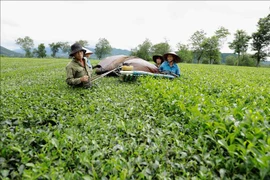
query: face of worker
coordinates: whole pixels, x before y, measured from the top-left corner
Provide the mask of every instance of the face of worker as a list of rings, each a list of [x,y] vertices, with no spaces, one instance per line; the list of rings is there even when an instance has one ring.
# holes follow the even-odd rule
[[[83,58],[83,51],[79,51],[74,54],[75,59],[80,60],[84,59]]]
[[[169,54],[167,57],[168,62],[172,62],[173,60],[173,56]]]
[[[88,53],[84,55],[86,56],[84,57],[88,58],[92,55],[89,53]]]
[[[161,64],[162,61],[161,58],[157,58],[156,61],[157,64]]]

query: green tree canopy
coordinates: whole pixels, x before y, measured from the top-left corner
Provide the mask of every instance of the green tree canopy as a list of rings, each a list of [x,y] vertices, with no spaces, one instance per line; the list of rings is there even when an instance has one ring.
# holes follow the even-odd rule
[[[256,65],[256,61],[255,60],[252,56],[252,55],[245,53],[243,54],[242,54],[239,62],[239,66],[255,66]]]
[[[100,59],[111,53],[112,49],[112,48],[108,40],[104,38],[100,38],[98,42],[95,47],[95,53],[98,59]]]
[[[204,58],[209,61],[209,64],[213,64],[212,63],[216,64],[220,64],[221,55],[219,49],[219,38],[217,36],[214,36],[207,38],[203,41],[202,45],[204,53]]]
[[[147,39],[141,44],[137,46],[139,47],[135,47],[137,48],[131,50],[131,56],[136,56],[140,58],[144,59],[148,61],[151,61],[152,59],[151,55],[150,57],[152,44],[151,41],[148,39]]]
[[[50,47],[52,52],[51,56],[54,57],[55,57],[57,52],[61,49],[62,45],[62,43],[60,42],[56,42],[58,43],[53,43],[49,44]]]
[[[193,34],[189,40],[190,42],[191,40],[191,47],[196,58],[198,63],[200,63],[201,58],[203,58],[205,63],[209,62],[210,64],[215,63],[215,64],[219,64],[221,59],[220,54],[220,49],[225,41],[227,36],[230,34],[228,30],[229,29],[223,28],[225,27],[220,27],[220,28],[216,30],[214,35],[210,37],[206,37],[206,34],[203,30],[197,31]]]
[[[258,27],[257,32],[253,33],[252,36],[253,41],[251,45],[252,45],[252,51],[253,49],[256,53],[255,52],[254,57],[256,60],[256,66],[258,67],[261,60],[264,60],[269,54],[270,36],[270,14],[269,14],[264,18],[260,18],[258,22],[257,27]]]
[[[177,53],[183,61],[183,62],[192,63],[193,59],[193,53],[189,48],[189,46],[184,44],[179,43],[175,46],[177,46]]]
[[[167,41],[165,42],[159,43],[152,46],[151,49],[151,53],[152,55],[156,55],[158,54],[162,55],[166,53],[171,51],[171,48]]]
[[[44,43],[43,43],[39,44],[39,45],[37,49],[34,49],[33,54],[35,54],[38,58],[42,58],[46,57],[46,52]]]
[[[237,30],[235,34],[234,35],[234,39],[233,41],[229,43],[229,48],[235,51],[233,52],[238,55],[238,58],[237,65],[239,65],[240,57],[240,55],[246,52],[248,48],[248,43],[251,38],[244,30]]]
[[[80,40],[75,42],[79,43],[81,46],[85,47],[88,46],[88,41],[86,40]]]
[[[19,38],[15,40],[16,44],[20,45],[21,49],[23,49],[24,50],[26,54],[24,55],[27,57],[32,57],[31,49],[34,47],[34,43],[32,39],[28,36],[27,36],[23,38]]]
[[[227,36],[231,34],[230,33],[225,27],[220,27],[219,29],[215,31],[215,35],[218,39],[219,43],[219,47],[221,48],[226,40],[227,40]]]
[[[61,49],[63,53],[68,53],[68,55],[71,51],[71,48],[68,42],[61,42],[61,48],[59,49]]]
[[[231,66],[235,65],[236,61],[237,61],[236,57],[235,57],[231,55],[229,56],[227,56],[225,61],[226,65],[233,65]]]
[[[191,41],[191,47],[193,51],[195,56],[196,56],[197,62],[200,63],[200,59],[202,58],[204,50],[203,49],[203,42],[206,38],[206,33],[202,30],[198,31],[197,31],[190,37],[189,41]]]

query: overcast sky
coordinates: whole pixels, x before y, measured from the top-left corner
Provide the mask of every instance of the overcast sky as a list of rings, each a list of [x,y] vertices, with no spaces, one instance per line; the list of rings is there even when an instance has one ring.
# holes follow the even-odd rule
[[[63,41],[72,44],[78,40],[87,40],[90,47],[94,47],[100,38],[106,38],[110,43],[112,47],[129,50],[136,47],[140,44],[147,38],[154,44],[164,42],[166,38],[173,49],[176,50],[176,44],[179,43],[187,44],[192,34],[198,30],[204,30],[208,36],[212,36],[217,29],[222,26],[228,29],[231,34],[223,46],[220,52],[233,52],[228,47],[227,43],[232,41],[236,30],[244,30],[250,35],[257,30],[257,23],[259,19],[267,16],[270,12],[270,1],[56,1],[1,1],[1,46],[12,50],[21,48],[14,43],[17,38],[23,38],[27,35],[34,40],[35,48],[42,42],[47,47],[49,43]]]

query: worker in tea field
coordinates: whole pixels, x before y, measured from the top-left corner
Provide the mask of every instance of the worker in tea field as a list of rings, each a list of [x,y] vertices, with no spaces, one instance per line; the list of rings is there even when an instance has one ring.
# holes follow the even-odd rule
[[[93,54],[93,52],[89,50],[88,49],[83,47],[84,50],[86,51],[84,55],[84,59],[88,60],[87,61],[87,64],[90,69],[92,69],[92,66],[89,57],[90,59],[91,54]]]
[[[160,73],[166,74],[170,74],[175,76],[178,77],[180,76],[180,69],[177,64],[177,63],[181,62],[181,58],[174,52],[171,52],[164,54],[163,57],[165,61],[163,62],[159,68]]]
[[[66,67],[67,78],[66,79],[67,84],[73,87],[81,87],[88,88],[92,87],[92,83],[90,81],[91,76],[92,72],[92,68],[91,70],[87,65],[87,61],[84,57],[84,54],[87,52],[83,48],[79,43],[73,43],[75,44],[71,45],[71,51],[69,55],[72,59],[71,62],[68,63]]]
[[[154,55],[152,58],[155,63],[155,65],[158,69],[160,66],[164,61],[164,60],[163,56],[159,55]]]

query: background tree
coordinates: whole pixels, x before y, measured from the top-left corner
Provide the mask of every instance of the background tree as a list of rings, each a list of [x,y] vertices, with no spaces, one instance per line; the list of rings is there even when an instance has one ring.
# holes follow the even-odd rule
[[[210,38],[209,39],[212,44],[211,43],[212,51],[212,52],[210,56],[210,63],[216,64],[220,64],[221,62],[221,54],[220,50],[227,39],[227,36],[231,34],[230,33],[225,27],[221,27],[215,31],[215,35]]]
[[[237,60],[238,59],[234,56],[230,55],[231,56],[227,56],[225,60],[226,65],[232,65],[232,66],[236,64]]]
[[[51,56],[54,57],[55,57],[57,52],[61,49],[62,45],[62,43],[60,42],[56,42],[58,43],[53,43],[49,44],[50,47],[52,52]]]
[[[264,18],[260,18],[258,22],[257,27],[258,27],[257,32],[253,33],[252,36],[253,41],[251,45],[252,45],[252,50],[256,51],[256,52],[253,56],[256,60],[256,66],[258,67],[261,60],[265,60],[266,57],[269,56],[268,47],[269,49],[270,41],[270,14],[268,14],[268,16]]]
[[[71,48],[68,42],[61,42],[61,49],[63,53],[65,53],[69,54],[71,50]]]
[[[215,31],[215,35],[218,39],[219,43],[219,47],[221,48],[226,40],[227,40],[227,36],[231,34],[230,33],[225,27],[220,27],[219,29]]]
[[[162,55],[166,53],[171,51],[171,48],[167,41],[165,42],[159,43],[152,46],[150,52],[151,50],[151,54],[153,55],[157,55],[158,54]]]
[[[148,39],[147,39],[141,44],[137,46],[139,47],[135,47],[137,48],[131,50],[131,56],[136,56],[140,58],[144,59],[148,61],[151,61],[152,59],[151,54],[151,50],[152,44],[150,40]]]
[[[34,43],[32,39],[28,36],[27,36],[23,38],[17,38],[19,39],[15,40],[16,44],[20,45],[21,49],[23,49],[25,52],[25,57],[32,57],[31,49],[34,47]]]
[[[206,38],[206,33],[202,30],[198,31],[197,31],[191,36],[192,37],[188,40],[191,41],[191,47],[195,56],[197,60],[197,63],[200,63],[200,59],[201,59],[203,55],[203,50],[204,52],[202,45],[203,42]]]
[[[239,66],[254,66],[256,65],[256,61],[252,56],[252,55],[245,53],[243,54],[242,54],[239,62]]]
[[[136,47],[130,50],[130,56],[137,56],[138,48],[139,47]]]
[[[237,30],[235,34],[234,33],[234,38],[233,42],[230,42],[229,44],[229,48],[235,51],[234,52],[236,55],[237,53],[238,59],[237,64],[236,64],[238,67],[240,59],[240,55],[246,52],[248,48],[248,43],[251,38],[244,30]]]
[[[100,38],[98,42],[95,47],[95,53],[98,59],[100,59],[111,53],[112,49],[112,48],[108,40],[104,38]]]
[[[184,44],[179,43],[176,45],[177,49],[177,53],[183,61],[184,62],[188,63],[192,63],[193,61],[193,53],[189,48],[189,46]]]
[[[207,38],[203,40],[202,46],[204,53],[203,58],[204,56],[205,60],[208,60],[209,64],[220,64],[221,56],[221,54],[219,50],[219,38],[217,36],[214,36]]]
[[[46,53],[45,46],[42,42],[41,45],[40,43],[37,49],[34,49],[33,54],[37,56],[38,58],[42,58],[46,57]]]
[[[209,64],[209,59],[205,57],[202,57],[201,62],[203,64]]]
[[[84,40],[80,40],[75,42],[79,43],[81,46],[85,47],[88,46],[88,41]]]

